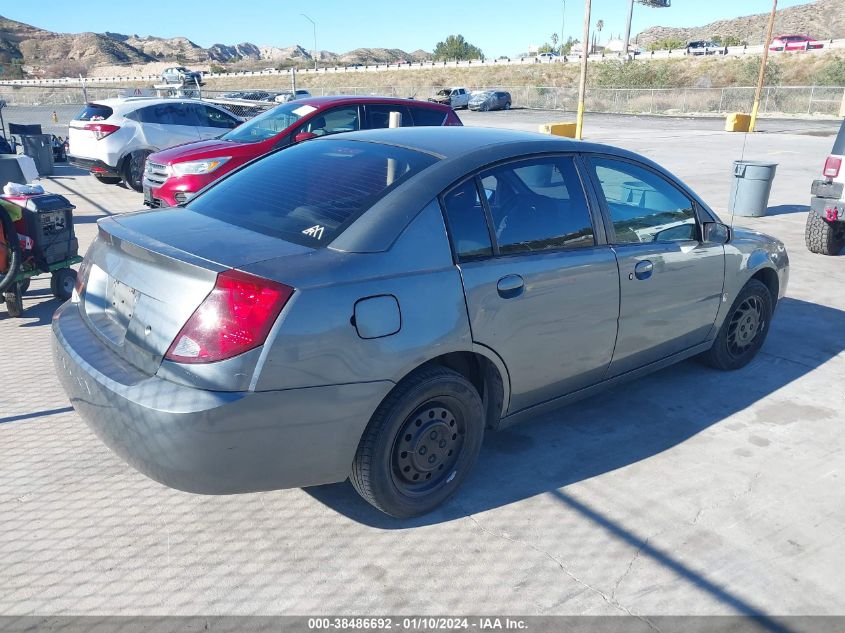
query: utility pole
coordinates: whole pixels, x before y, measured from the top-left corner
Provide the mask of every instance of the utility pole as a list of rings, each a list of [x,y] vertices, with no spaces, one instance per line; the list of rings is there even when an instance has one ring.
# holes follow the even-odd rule
[[[314,48],[313,51],[314,62],[314,66],[315,72],[318,67],[317,62],[317,58],[318,54],[317,49],[316,26],[315,21],[305,14],[301,13],[302,16],[312,23],[313,31]]]
[[[583,129],[583,120],[585,105],[585,100],[587,73],[588,56],[589,52],[588,48],[588,44],[590,32],[591,4],[591,0],[585,0],[585,8],[582,47],[581,71],[579,85],[579,97],[576,124],[576,139],[581,140]]]
[[[623,58],[626,59],[629,51],[629,45],[632,22],[633,13],[634,7],[634,0],[629,0],[628,14],[624,39],[623,44]]]
[[[777,7],[777,0],[773,0],[773,4],[765,41],[763,51],[758,82],[756,89],[749,128],[749,132],[754,132],[764,83],[769,50],[771,43],[775,22]]]

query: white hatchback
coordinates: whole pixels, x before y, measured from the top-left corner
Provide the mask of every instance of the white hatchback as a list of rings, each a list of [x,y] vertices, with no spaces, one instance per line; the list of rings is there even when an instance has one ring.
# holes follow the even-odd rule
[[[145,160],[149,154],[179,144],[217,137],[240,124],[242,120],[221,107],[194,99],[130,98],[126,99],[107,99],[86,104],[80,113],[69,123],[69,144],[68,159],[71,164],[89,171],[101,181],[114,184],[123,180],[134,190],[141,192]]]

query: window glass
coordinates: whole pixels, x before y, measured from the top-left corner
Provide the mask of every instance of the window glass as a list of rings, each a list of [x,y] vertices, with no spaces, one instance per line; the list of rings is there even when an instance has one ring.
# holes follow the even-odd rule
[[[140,109],[135,112],[135,119],[143,123],[150,123],[168,125],[182,125],[193,126],[197,125],[196,118],[188,106],[189,104],[175,102],[148,106]]]
[[[93,103],[87,103],[80,113],[76,116],[74,120],[83,121],[102,121],[108,119],[113,114],[113,110],[109,106]]]
[[[221,139],[236,142],[249,143],[260,142],[275,136],[294,124],[301,118],[314,111],[316,108],[295,102],[290,102],[272,108],[258,115],[241,125],[223,135]]]
[[[358,106],[345,106],[332,109],[313,117],[296,132],[309,132],[318,136],[323,136],[338,133],[359,130]]]
[[[413,126],[413,122],[406,107],[394,105],[380,104],[376,104],[366,106],[368,128],[373,129],[389,128],[389,118],[391,112],[399,112],[401,116],[401,127]]]
[[[484,210],[478,195],[475,179],[470,179],[447,194],[444,198],[444,206],[446,213],[448,226],[456,254],[462,260],[493,256],[493,251]]]
[[[356,218],[393,189],[437,161],[433,156],[402,148],[363,142],[345,142],[340,138],[302,143],[258,160],[247,169],[237,171],[219,181],[187,204],[188,209],[252,230],[315,248],[328,245]]]
[[[501,166],[481,174],[483,188],[489,204],[496,237],[502,254],[591,246],[595,244],[594,233],[586,199],[573,161],[569,156],[528,160]]]
[[[442,125],[446,117],[446,112],[434,108],[418,107],[411,107],[413,119],[413,124],[416,126],[438,126]]]
[[[697,239],[698,232],[693,203],[673,185],[662,177],[651,171],[626,162],[594,157],[593,163],[612,218],[616,243],[636,243],[660,241],[684,241]]]
[[[234,128],[238,123],[235,118],[215,108],[207,106],[200,106],[203,110],[203,114],[204,116],[201,123],[204,127],[208,127],[230,129]]]

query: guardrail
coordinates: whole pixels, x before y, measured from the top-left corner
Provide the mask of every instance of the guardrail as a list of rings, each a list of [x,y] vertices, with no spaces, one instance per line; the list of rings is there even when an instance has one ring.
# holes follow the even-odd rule
[[[311,68],[296,69],[296,74],[308,76],[326,74],[395,71],[443,68],[476,68],[494,66],[520,66],[540,64],[579,63],[580,55],[576,54],[554,58],[523,57],[488,60],[444,61],[437,62],[431,61],[395,64],[342,65],[328,66],[316,69]],[[39,79],[1,80],[0,85],[41,86],[66,85],[71,86],[107,84],[143,81],[160,81],[160,74],[148,74],[146,75],[127,75],[103,77]],[[203,73],[204,78],[279,76],[290,77],[294,69],[278,70],[244,71],[221,73]],[[637,60],[681,58],[687,56],[686,48],[681,49],[643,52],[635,56]],[[727,47],[727,56],[760,55],[763,50],[763,44]],[[845,38],[821,41],[823,48],[807,51],[811,53],[829,49],[845,49]],[[622,60],[622,53],[598,53],[588,55],[588,61]]]

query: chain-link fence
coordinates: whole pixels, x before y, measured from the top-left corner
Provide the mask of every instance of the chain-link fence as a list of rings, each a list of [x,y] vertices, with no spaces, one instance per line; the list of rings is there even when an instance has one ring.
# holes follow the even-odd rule
[[[754,87],[700,88],[593,88],[588,89],[586,105],[588,112],[631,114],[692,115],[712,115],[733,112],[749,112],[753,103]],[[45,133],[65,134],[67,125],[85,102],[134,94],[136,89],[116,87],[91,87],[87,88],[58,86],[42,87],[0,85],[0,98],[7,103],[2,112],[5,122],[41,124]],[[771,86],[764,89],[761,100],[761,115],[838,116],[845,93],[845,87],[812,86],[794,87]],[[514,108],[574,111],[577,105],[577,89],[572,87],[526,86],[504,86],[495,89],[510,91]],[[344,86],[330,88],[308,87],[313,96],[345,94],[350,95],[383,95],[409,98],[426,99],[436,93],[440,86],[423,86],[380,89],[364,86]],[[236,93],[202,91],[201,98],[227,108],[238,116],[248,119],[277,104],[271,96],[261,100],[239,98],[242,94],[262,92],[241,90]],[[484,86],[469,86],[473,90],[483,90]],[[140,90],[142,96],[151,92]],[[197,93],[183,96],[201,96]]]

